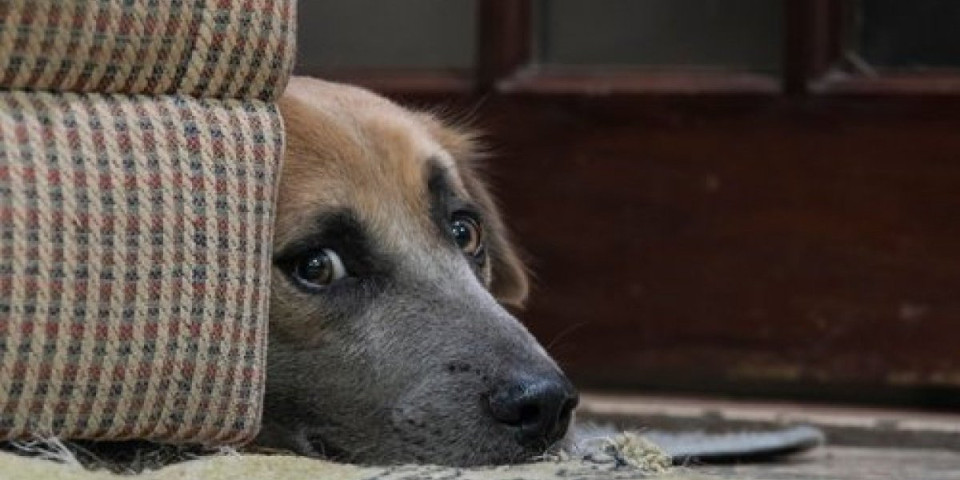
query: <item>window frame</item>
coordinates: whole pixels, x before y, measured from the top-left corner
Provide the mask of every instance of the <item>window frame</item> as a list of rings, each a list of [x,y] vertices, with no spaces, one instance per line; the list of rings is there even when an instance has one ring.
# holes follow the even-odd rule
[[[473,68],[463,69],[397,68],[304,69],[301,73],[358,84],[387,93],[466,95],[509,94],[566,95],[628,94],[635,95],[688,95],[807,96],[914,95],[955,96],[960,94],[960,71],[910,72],[885,72],[876,76],[855,75],[844,68],[845,30],[855,7],[855,0],[785,0],[783,68],[777,75],[732,69],[703,71],[685,68],[611,68],[602,66],[568,68],[538,64],[534,51],[533,0],[476,0],[477,35]]]

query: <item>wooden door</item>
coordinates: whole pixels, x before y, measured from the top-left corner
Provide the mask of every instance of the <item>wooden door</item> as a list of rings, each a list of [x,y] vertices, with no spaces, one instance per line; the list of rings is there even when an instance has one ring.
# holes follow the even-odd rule
[[[536,274],[534,296],[522,318],[578,382],[593,387],[931,406],[957,408],[960,391],[960,51],[960,3],[947,0],[784,0],[406,0],[388,29],[367,26],[360,20],[337,41],[356,46],[364,36],[368,50],[403,45],[416,52],[430,51],[432,61],[384,53],[365,64],[361,54],[344,53],[355,62],[329,59],[350,49],[311,39],[311,31],[344,22],[346,0],[301,1],[301,72],[362,84],[412,105],[445,105],[470,111],[477,125],[488,132],[496,155],[490,168],[500,200]],[[379,2],[349,2],[356,10],[376,11]]]

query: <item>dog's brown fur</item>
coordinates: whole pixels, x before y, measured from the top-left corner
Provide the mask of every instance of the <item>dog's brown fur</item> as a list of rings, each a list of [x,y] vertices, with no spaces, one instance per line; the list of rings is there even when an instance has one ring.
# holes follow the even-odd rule
[[[295,77],[280,102],[287,133],[287,152],[280,185],[274,246],[278,256],[273,283],[267,395],[261,444],[369,463],[420,461],[451,464],[503,463],[541,453],[548,445],[519,445],[515,429],[492,420],[483,400],[516,376],[567,381],[538,344],[497,302],[520,306],[528,294],[525,270],[508,239],[493,202],[477,172],[475,139],[429,114],[407,110],[360,88]],[[351,239],[332,239],[360,244],[376,260],[345,260],[348,269],[361,270],[344,285],[307,293],[297,286],[288,268],[307,252],[316,252],[325,233],[317,219],[333,214],[347,218]],[[444,225],[437,218],[451,215],[437,191],[437,184],[451,202],[476,209],[483,218],[484,258],[467,258],[451,243]]]
[[[295,235],[304,214],[308,214],[317,206],[354,205],[360,212],[387,211],[399,207],[415,213],[424,224],[427,198],[423,179],[424,163],[432,153],[442,152],[455,163],[450,170],[460,194],[481,204],[487,211],[496,212],[496,207],[481,177],[476,161],[479,154],[473,132],[455,129],[429,113],[410,111],[360,88],[295,76],[280,102],[287,131],[286,157],[278,201],[280,206],[276,225],[277,245],[284,242],[283,234]],[[497,215],[493,215],[491,228],[498,236],[500,254],[492,264],[492,289],[499,301],[521,307],[528,294],[528,280],[523,264],[513,246],[508,243],[506,230]],[[391,225],[376,225],[377,231],[387,238]],[[355,184],[376,187],[356,189]]]

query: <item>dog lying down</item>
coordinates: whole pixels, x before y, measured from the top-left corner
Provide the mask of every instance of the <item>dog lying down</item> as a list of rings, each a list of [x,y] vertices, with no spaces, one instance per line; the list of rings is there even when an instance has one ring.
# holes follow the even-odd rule
[[[518,462],[541,454],[564,437],[578,401],[577,392],[547,353],[503,305],[521,305],[528,293],[526,274],[478,172],[479,155],[472,135],[426,113],[407,110],[363,89],[306,78],[293,78],[279,104],[287,132],[287,151],[279,189],[275,236],[267,382],[262,431],[256,441],[258,445],[351,462],[380,464],[412,462],[467,466]]]
[[[521,306],[528,293],[526,274],[478,171],[480,156],[473,135],[429,114],[408,110],[360,88],[305,78],[293,78],[279,104],[287,132],[287,149],[278,197],[264,423],[257,445],[345,461],[369,464],[424,463],[463,466],[514,463],[540,456],[562,443],[569,449],[582,450],[596,434],[581,430],[565,439],[578,399],[577,392],[547,353],[503,305]],[[804,450],[822,442],[822,433],[812,429],[783,429],[759,434],[659,435],[676,462],[694,459],[744,459]]]

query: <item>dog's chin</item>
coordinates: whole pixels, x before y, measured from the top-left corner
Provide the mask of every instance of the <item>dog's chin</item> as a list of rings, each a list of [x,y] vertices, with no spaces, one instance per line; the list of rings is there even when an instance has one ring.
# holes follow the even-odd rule
[[[339,462],[349,462],[353,461],[355,456],[350,454],[347,450],[338,447],[334,445],[320,436],[316,435],[306,437],[304,444],[308,446],[308,451],[299,453],[311,456]]]
[[[505,465],[528,462],[560,449],[561,441],[545,450],[522,447],[518,445],[514,448],[503,448],[510,443],[505,443],[501,440],[488,443],[488,448],[479,447],[460,450],[450,449],[448,444],[439,444],[432,449],[430,445],[422,444],[398,445],[388,449],[384,449],[375,447],[354,451],[336,446],[327,439],[318,435],[311,435],[299,442],[304,448],[298,454],[339,462],[368,465],[385,465],[422,464],[463,467]]]

